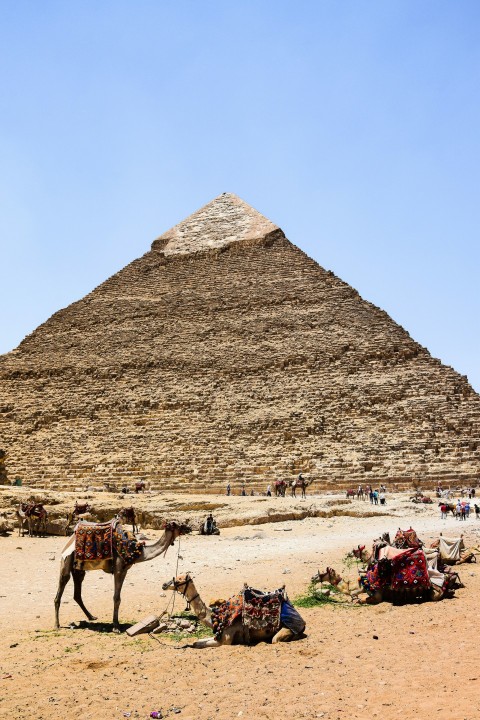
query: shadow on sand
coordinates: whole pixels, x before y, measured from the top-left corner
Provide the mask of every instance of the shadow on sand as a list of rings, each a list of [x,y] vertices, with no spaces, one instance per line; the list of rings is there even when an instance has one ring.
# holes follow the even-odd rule
[[[104,633],[113,633],[113,623],[103,622],[94,622],[86,621],[82,620],[74,625],[73,629],[87,629],[95,632]],[[120,623],[119,626],[121,633],[124,633],[127,629],[131,627],[133,623]]]

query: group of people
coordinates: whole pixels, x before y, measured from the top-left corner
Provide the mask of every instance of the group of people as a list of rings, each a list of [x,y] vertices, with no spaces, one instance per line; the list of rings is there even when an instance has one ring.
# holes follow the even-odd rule
[[[228,496],[233,495],[230,482],[229,484],[228,482],[226,489],[226,495]],[[243,484],[241,490],[240,495],[243,496],[247,496],[247,493],[245,484]],[[254,496],[255,494],[253,488],[252,488],[250,492],[250,496]]]
[[[367,485],[364,491],[362,486],[359,485],[358,496],[363,496],[369,499],[371,504],[378,505],[386,505],[386,486],[382,484],[379,489],[373,489],[371,485]]]
[[[443,489],[441,485],[438,485],[436,489],[436,494],[438,498],[444,497],[448,499],[448,498],[452,497],[453,493],[451,489]],[[471,487],[462,489],[460,494],[463,496],[468,496],[468,500],[475,498],[476,492],[474,487]]]
[[[470,513],[472,509],[470,502],[462,502],[458,499],[453,512],[453,505],[448,505],[444,503],[440,504],[441,518],[444,519],[447,517],[449,510],[452,510],[454,515],[457,520],[464,521],[470,517]],[[474,503],[474,507],[476,519],[480,519],[480,506]]]

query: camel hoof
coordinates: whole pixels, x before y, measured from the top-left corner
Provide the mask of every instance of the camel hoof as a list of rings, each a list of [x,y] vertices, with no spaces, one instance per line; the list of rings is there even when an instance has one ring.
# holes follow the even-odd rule
[[[90,616],[89,620],[90,622],[98,620],[97,619],[97,617],[93,616]]]
[[[121,629],[118,627],[114,627],[112,630],[113,633],[117,634],[121,634]]]

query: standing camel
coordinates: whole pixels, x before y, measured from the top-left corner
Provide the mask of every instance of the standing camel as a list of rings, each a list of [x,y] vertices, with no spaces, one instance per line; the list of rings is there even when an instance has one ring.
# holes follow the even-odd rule
[[[135,535],[139,530],[139,526],[136,521],[136,514],[135,510],[133,506],[125,508],[119,511],[118,516],[127,523],[132,524],[132,531]]]
[[[65,533],[67,536],[69,528],[73,523],[76,520],[80,519],[81,516],[91,512],[92,509],[88,503],[80,504],[80,506],[76,500],[74,509],[67,514],[67,523],[65,527]]]
[[[279,629],[275,632],[262,629],[245,628],[241,618],[237,618],[229,627],[224,629],[219,639],[211,638],[204,640],[197,641],[193,644],[193,648],[218,647],[223,645],[242,644],[271,640],[272,643],[284,642],[301,636],[306,626],[303,622],[303,629],[296,633],[281,623]],[[209,628],[213,628],[212,611],[201,598],[189,573],[183,576],[179,576],[163,584],[163,590],[171,589],[180,593],[191,607],[198,620]]]
[[[32,537],[35,529],[38,533],[42,530],[45,535],[46,531],[48,514],[47,512],[41,503],[21,503],[16,512],[18,524],[19,535],[24,535],[24,525],[27,524],[28,528],[28,535]]]
[[[113,632],[120,632],[118,617],[121,598],[121,591],[127,572],[135,563],[150,561],[162,554],[165,554],[169,547],[174,544],[175,539],[181,535],[191,532],[191,528],[187,525],[179,524],[175,522],[170,522],[165,525],[164,534],[155,542],[142,548],[141,555],[130,564],[126,564],[113,545],[113,559],[103,562],[100,568],[108,573],[112,573],[114,577],[114,593]],[[75,568],[75,551],[61,559],[60,575],[58,588],[54,603],[55,607],[55,628],[59,628],[59,611],[63,590],[72,575],[74,583],[74,599],[91,622],[96,619],[86,608],[82,599],[82,585],[85,575],[85,570]]]
[[[275,481],[274,486],[275,496],[285,497],[285,493],[287,485],[286,481],[282,479],[283,480],[279,480]]]
[[[291,496],[296,498],[296,490],[299,488],[301,491],[301,495],[302,499],[306,499],[306,488],[314,481],[310,480],[306,480],[306,479],[302,477],[297,479],[290,481],[291,491]]]

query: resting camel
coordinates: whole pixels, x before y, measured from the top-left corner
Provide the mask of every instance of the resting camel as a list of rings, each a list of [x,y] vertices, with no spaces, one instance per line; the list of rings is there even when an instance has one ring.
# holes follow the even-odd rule
[[[445,559],[443,560],[445,564],[456,565],[467,563],[477,562],[476,554],[480,554],[480,546],[473,546],[465,549],[463,538],[463,533],[460,536],[460,557],[454,561]],[[440,538],[439,538],[431,543],[430,547],[433,549],[439,548],[440,544]],[[442,533],[440,533],[440,537],[442,538]]]
[[[252,642],[266,641],[271,640],[272,644],[292,640],[295,636],[291,630],[281,625],[279,630],[275,633],[270,633],[265,630],[257,630],[250,628],[247,633],[240,617],[229,627],[224,629],[219,640],[211,638],[194,642],[192,648],[219,647],[223,645],[242,644],[248,644]],[[192,577],[188,574],[179,576],[163,584],[163,590],[173,590],[179,592],[189,604],[199,621],[208,627],[213,628],[212,611],[202,600],[194,584]]]
[[[191,532],[191,528],[187,525],[171,522],[166,524],[164,533],[157,541],[144,547],[141,556],[130,565],[126,565],[113,547],[113,559],[105,562],[101,567],[105,572],[114,574],[114,593],[113,632],[120,632],[118,617],[121,598],[121,591],[127,572],[133,564],[150,561],[162,554],[165,554],[178,536]],[[90,621],[97,620],[87,609],[82,601],[82,585],[86,572],[75,568],[75,553],[73,552],[61,560],[60,575],[58,588],[54,603],[55,607],[55,627],[59,628],[59,611],[63,590],[72,575],[74,583],[74,599]]]
[[[378,604],[386,600],[392,602],[403,602],[416,599],[420,596],[425,600],[438,601],[446,597],[451,597],[456,587],[463,586],[460,582],[457,574],[445,574],[445,583],[443,587],[433,584],[429,590],[418,591],[414,589],[401,590],[401,592],[393,591],[387,587],[382,590],[378,590],[372,595],[366,594],[362,587],[352,581],[345,581],[333,568],[327,567],[326,572],[322,573],[318,572],[312,579],[312,582],[322,582],[326,581],[337,588],[339,592],[349,596],[352,600],[355,599],[361,604]],[[361,598],[360,595],[365,593],[366,597]]]

